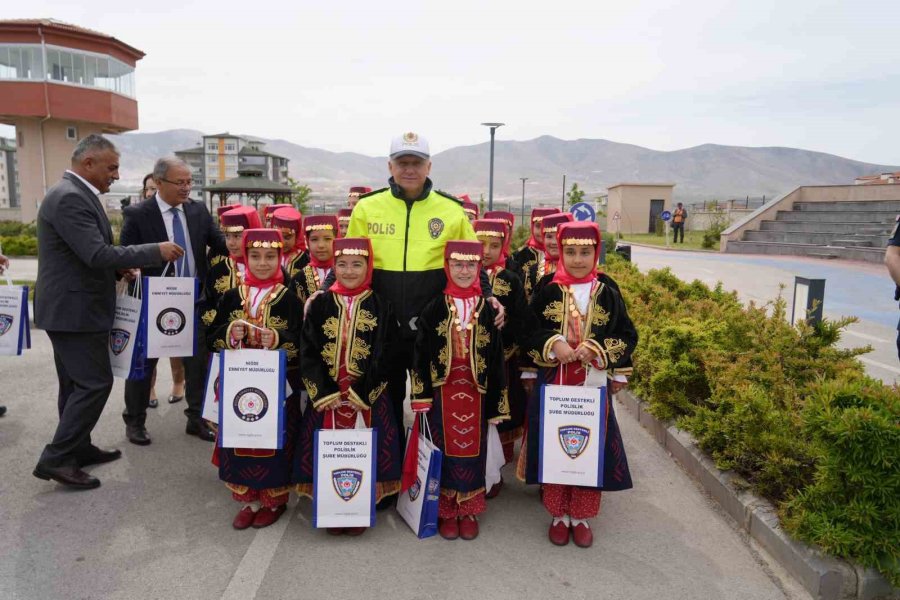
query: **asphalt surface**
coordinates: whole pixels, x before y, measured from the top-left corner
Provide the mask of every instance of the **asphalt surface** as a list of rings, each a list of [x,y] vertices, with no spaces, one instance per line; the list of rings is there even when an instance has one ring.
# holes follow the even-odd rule
[[[617,410],[636,488],[606,495],[594,526],[596,542],[592,549],[553,546],[545,539],[549,520],[538,500],[537,490],[514,482],[509,466],[504,470],[508,484],[481,520],[481,536],[475,541],[418,540],[393,510],[379,513],[376,527],[359,538],[334,538],[311,528],[310,502],[292,499],[290,511],[275,525],[265,530],[234,531],[230,525],[237,508],[209,462],[212,445],[184,434],[183,404],[162,404],[147,420],[153,444],[143,448],[126,443],[121,418],[123,384],[118,380],[93,438],[99,446],[121,448],[125,455],[116,462],[87,468],[103,481],[100,489],[77,493],[33,477],[30,472],[56,424],[56,384],[49,341],[43,332],[34,331],[34,347],[21,357],[0,357],[0,402],[10,410],[0,421],[0,461],[6,475],[0,479],[0,599],[170,599],[393,598],[583,598],[768,600],[809,596],[749,544],[732,523],[621,406]],[[157,385],[161,397],[167,395],[171,377],[164,366]]]

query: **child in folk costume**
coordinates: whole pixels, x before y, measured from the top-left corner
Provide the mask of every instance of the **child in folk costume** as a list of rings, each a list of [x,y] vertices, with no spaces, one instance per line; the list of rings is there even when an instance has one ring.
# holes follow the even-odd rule
[[[207,259],[209,262],[210,266],[214,266],[220,262],[228,258],[229,254],[221,254],[211,248],[207,252]],[[235,208],[240,205],[232,204],[220,205],[216,210],[217,216],[217,221],[221,228],[221,218],[224,213]]]
[[[302,308],[296,297],[285,284],[281,261],[282,240],[279,232],[271,229],[249,229],[243,233],[243,249],[247,267],[242,284],[225,292],[220,301],[207,340],[213,352],[242,347],[285,351],[289,369],[297,369]],[[285,400],[285,422],[287,427],[284,450],[272,450],[229,448],[217,448],[215,458],[219,467],[219,475],[241,507],[233,522],[234,529],[261,528],[275,523],[284,511],[289,498],[293,447],[296,437],[294,429],[299,419],[299,395],[296,391]]]
[[[540,384],[588,385],[595,380],[594,370],[607,371],[608,377],[622,375],[630,370],[631,355],[637,343],[637,333],[628,315],[621,296],[614,286],[604,281],[597,268],[601,242],[600,230],[593,222],[561,224],[556,236],[563,255],[551,281],[536,294],[531,303],[532,312],[538,323],[523,349],[540,368],[537,389],[529,398],[526,439],[516,474],[528,483],[538,483],[540,408]],[[599,513],[602,491],[630,490],[632,484],[621,436],[614,411],[608,402],[604,456],[603,487],[598,488],[553,484],[543,484],[541,501],[553,518],[548,536],[555,545],[567,545],[570,534],[578,547],[590,547],[593,537],[588,520]]]
[[[506,325],[501,332],[503,341],[508,391],[510,418],[497,426],[504,454],[505,463],[512,462],[515,442],[522,437],[525,405],[527,400],[519,369],[519,342],[524,333],[523,327],[529,314],[522,281],[516,272],[508,268],[507,254],[511,240],[511,228],[506,219],[479,219],[474,222],[474,230],[483,247],[483,266],[489,277],[493,294],[506,309]],[[487,499],[495,497],[504,483],[502,479],[487,492]]]
[[[509,418],[502,339],[494,323],[495,311],[483,298],[480,287],[482,244],[476,241],[450,241],[446,243],[444,268],[447,276],[447,284],[443,294],[426,305],[417,322],[418,334],[412,376],[412,408],[414,412],[426,412],[434,442],[443,452],[439,509],[439,532],[445,539],[474,539],[479,534],[476,516],[486,510],[485,477],[488,424],[499,424]]]
[[[308,253],[302,249],[299,240],[301,236],[303,219],[302,214],[292,207],[283,207],[273,212],[271,219],[272,228],[280,231],[284,240],[284,251],[282,257],[282,266],[285,270],[289,278],[293,278],[309,261]]]
[[[329,290],[312,301],[303,324],[301,344],[301,360],[302,380],[313,408],[304,415],[294,467],[294,477],[299,495],[312,497],[315,430],[324,428],[353,429],[360,414],[366,426],[377,429],[376,503],[399,492],[402,464],[400,438],[391,403],[387,396],[387,384],[393,344],[399,335],[397,322],[388,304],[371,290],[373,259],[370,239],[362,238],[341,238],[334,242],[336,280]],[[328,528],[330,535],[361,535],[367,528]]]
[[[544,251],[526,272],[525,283],[526,296],[530,299],[536,295],[542,285],[549,281],[549,276],[557,270],[558,262],[560,257],[556,234],[561,224],[575,221],[571,213],[558,212],[541,218],[541,234],[544,246]]]
[[[202,322],[208,326],[212,324],[217,306],[220,299],[225,292],[238,286],[242,282],[246,266],[243,250],[243,234],[245,230],[261,228],[258,214],[252,207],[232,206],[220,215],[220,226],[224,233],[229,256],[225,259],[210,267],[207,273],[204,283],[204,294],[205,302],[201,315]]]
[[[544,251],[543,237],[541,229],[543,217],[552,214],[560,212],[558,208],[544,207],[532,208],[530,222],[530,236],[525,245],[512,254],[512,257],[519,266],[523,274],[526,274],[532,265],[537,262]]]
[[[339,209],[337,217],[338,218],[339,232],[338,238],[339,236],[341,238],[346,237],[348,228],[352,213],[352,208],[343,208]]]
[[[261,220],[265,228],[272,228],[272,218],[275,212],[276,211],[282,208],[293,208],[293,204],[270,204],[272,205],[267,205],[262,208],[262,216]]]
[[[507,225],[508,231],[506,238],[505,248],[504,252],[505,258],[505,268],[517,274],[524,284],[524,272],[521,267],[513,257],[510,247],[515,229],[515,216],[512,212],[506,211],[487,211],[482,219],[498,219],[502,221]]]
[[[333,243],[337,237],[338,229],[337,217],[333,215],[315,215],[304,218],[304,228],[308,251],[309,261],[293,278],[293,283],[296,293],[302,304],[315,292],[319,290],[333,267]]]
[[[479,214],[479,210],[478,205],[474,203],[470,200],[468,195],[463,195],[458,198],[463,201],[463,209],[470,223],[474,222],[478,218]]]

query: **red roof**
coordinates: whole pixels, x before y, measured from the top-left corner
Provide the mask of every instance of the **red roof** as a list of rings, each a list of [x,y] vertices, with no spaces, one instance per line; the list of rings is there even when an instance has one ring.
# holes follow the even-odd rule
[[[131,57],[134,61],[139,60],[145,56],[143,52],[119,40],[113,36],[94,30],[50,18],[37,18],[35,19],[0,19],[0,31],[28,31],[40,28],[51,34],[55,33],[60,36],[67,36],[72,38],[89,39],[105,42]]]

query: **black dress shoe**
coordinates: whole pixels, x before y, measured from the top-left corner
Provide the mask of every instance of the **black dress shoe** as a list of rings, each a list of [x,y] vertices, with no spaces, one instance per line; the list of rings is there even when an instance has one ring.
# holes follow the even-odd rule
[[[6,406],[0,406],[0,417],[4,416],[6,414],[7,410]]]
[[[129,441],[134,444],[143,446],[151,444],[151,440],[145,427],[141,426],[126,426],[126,436]]]
[[[111,462],[120,458],[122,454],[120,450],[116,449],[108,450],[103,450],[94,446],[92,446],[90,451],[87,452],[79,458],[78,462],[80,467]]]
[[[216,435],[206,424],[203,420],[191,420],[187,422],[185,433],[187,434],[196,436],[202,440],[211,442],[215,441]]]
[[[151,408],[157,408],[158,406],[158,399],[154,398],[150,398],[148,402],[148,407]]]
[[[86,473],[76,466],[72,465],[57,467],[51,467],[39,464],[34,468],[33,475],[36,477],[45,480],[53,480],[59,483],[75,489],[92,489],[100,486],[100,480]]]

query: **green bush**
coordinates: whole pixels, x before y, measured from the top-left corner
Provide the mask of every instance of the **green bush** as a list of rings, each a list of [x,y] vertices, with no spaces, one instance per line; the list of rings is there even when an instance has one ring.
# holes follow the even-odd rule
[[[818,544],[830,553],[876,567],[896,584],[900,582],[900,388],[869,379],[857,357],[871,348],[840,349],[835,346],[843,328],[856,319],[826,320],[815,326],[789,326],[783,297],[764,306],[743,306],[734,293],[698,282],[684,283],[667,269],[641,274],[635,266],[609,253],[606,270],[618,281],[641,339],[634,357],[633,390],[648,402],[650,411],[660,418],[673,420],[696,437],[701,448],[723,469],[732,469],[748,480],[755,490],[778,505],[786,530],[797,537]]]
[[[23,235],[18,235],[14,236],[0,236],[0,247],[5,255],[12,256],[32,256],[37,255],[37,238],[33,236]]]
[[[22,235],[32,237],[36,236],[36,223],[22,223],[18,221],[0,220],[0,237],[10,237]]]
[[[709,249],[718,248],[720,244],[720,237],[722,232],[729,227],[729,223],[727,217],[722,213],[713,218],[708,228],[703,233],[702,248]]]

